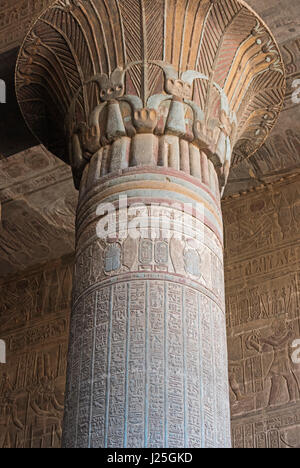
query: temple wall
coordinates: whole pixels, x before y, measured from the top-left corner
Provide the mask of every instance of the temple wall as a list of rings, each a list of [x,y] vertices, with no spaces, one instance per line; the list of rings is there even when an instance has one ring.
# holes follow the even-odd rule
[[[0,448],[55,448],[61,445],[61,424],[63,413],[67,347],[68,343],[69,317],[72,280],[72,258],[67,258],[34,271],[28,272],[22,277],[13,278],[0,285],[0,338],[5,341],[7,351],[6,364],[0,364]]]
[[[4,52],[20,45],[24,37],[24,33],[30,25],[33,19],[37,16],[50,4],[52,0],[27,0],[23,1],[17,0],[3,0],[0,5],[0,51]]]
[[[295,350],[290,346],[296,338],[300,339],[300,265],[300,204],[299,177],[294,177],[273,185],[223,202],[226,246],[225,251],[228,335],[233,444],[237,447],[280,447],[284,448],[300,446],[300,365],[293,363],[292,357]],[[0,337],[7,343],[7,365],[0,364],[0,447],[60,447],[64,394],[73,258],[69,257],[25,273],[23,277],[12,277],[0,285]]]
[[[235,199],[226,200],[223,205],[226,246],[226,256],[225,265],[229,358],[230,387],[231,399],[233,443],[234,447],[251,448],[287,448],[300,446],[300,365],[293,362],[300,353],[291,346],[294,340],[300,338],[300,263],[300,204],[299,177],[294,177]]]

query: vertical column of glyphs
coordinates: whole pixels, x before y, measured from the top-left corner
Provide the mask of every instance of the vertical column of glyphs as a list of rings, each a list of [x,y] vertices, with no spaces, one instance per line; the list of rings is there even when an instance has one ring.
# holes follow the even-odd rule
[[[202,418],[202,425],[204,445],[208,448],[214,447],[215,441],[215,398],[214,375],[214,358],[212,350],[212,345],[213,331],[212,326],[211,303],[208,297],[201,294],[200,297],[200,318],[199,316],[201,333],[200,346],[200,353],[202,365],[201,370],[202,396],[202,409],[203,413]]]
[[[112,294],[110,314],[109,342],[107,376],[106,403],[105,414],[106,412],[105,427],[105,447],[109,442],[110,447],[120,447],[124,444],[123,432],[123,428],[125,424],[125,417],[124,413],[125,403],[125,391],[126,363],[124,357],[126,354],[126,348],[128,337],[126,336],[127,330],[127,283],[116,284],[112,288]]]
[[[93,368],[92,397],[91,412],[92,410],[90,433],[91,431],[90,442],[91,447],[105,447],[105,416],[107,384],[108,360],[109,340],[110,318],[110,312],[111,288],[107,287],[103,287],[97,291],[97,301],[95,313],[95,328],[94,357]]]
[[[201,332],[200,323],[200,313],[198,300],[199,294],[191,288],[187,288],[185,292],[184,301],[184,309],[185,313],[184,322],[185,333],[186,367],[187,376],[186,389],[186,396],[187,400],[186,409],[186,422],[189,429],[188,436],[188,446],[197,448],[203,444],[202,435],[202,423],[201,419],[202,413],[201,374],[202,358],[199,353]]]
[[[185,444],[185,430],[186,422],[184,390],[185,390],[185,358],[183,316],[183,293],[182,286],[178,284],[168,283],[167,306],[167,360],[166,364],[167,368],[167,412],[166,416],[167,424],[167,446],[174,447],[183,447]]]
[[[148,305],[149,309],[148,326],[149,333],[148,348],[148,419],[149,423],[148,428],[148,447],[152,448],[165,446],[165,437],[167,426],[164,416],[166,413],[165,408],[167,403],[165,386],[166,376],[166,363],[165,359],[166,347],[166,336],[165,332],[166,318],[165,309],[166,311],[166,284],[162,281],[157,281],[153,282],[149,282],[149,300]]]
[[[84,301],[84,314],[82,318],[82,328],[83,326],[85,331],[82,335],[81,342],[79,345],[81,349],[80,372],[80,376],[78,402],[79,411],[77,417],[77,441],[78,447],[85,447],[89,445],[90,433],[90,415],[91,407],[92,391],[90,383],[92,379],[93,370],[92,365],[94,357],[94,343],[95,321],[95,313],[96,297],[94,293],[85,296]],[[78,313],[82,313],[82,310]]]
[[[230,446],[228,394],[226,378],[226,354],[225,350],[224,313],[211,300],[194,289],[168,281],[137,281],[133,280],[100,289],[84,298],[85,306],[80,301],[73,318],[72,337],[74,345],[70,349],[71,358],[69,363],[68,386],[69,401],[66,406],[65,424],[67,436],[63,442],[66,447],[218,447]],[[212,349],[211,339],[215,339],[215,345]]]
[[[64,422],[64,427],[69,427],[69,430],[64,432],[63,445],[67,448],[73,445],[76,440],[76,432],[77,424],[73,424],[75,420],[77,423],[78,395],[78,390],[80,378],[80,372],[81,350],[80,342],[82,338],[80,333],[81,325],[81,317],[80,312],[81,308],[81,304],[77,304],[77,308],[73,307],[70,327],[70,331],[67,374],[66,391],[65,403]]]
[[[216,405],[215,409],[216,421],[215,432],[216,436],[215,443],[216,447],[221,447],[228,446],[228,443],[231,439],[230,424],[219,425],[219,421],[226,420],[230,421],[230,410],[228,398],[222,397],[229,394],[228,375],[227,337],[226,336],[226,318],[224,312],[214,303],[212,303],[213,334],[214,356],[214,362],[215,382],[214,386],[216,391]]]
[[[146,416],[147,406],[146,395],[147,375],[146,364],[147,328],[146,308],[147,304],[147,287],[145,281],[139,282],[130,282],[130,310],[129,345],[127,359],[129,360],[128,373],[128,392],[126,409],[127,423],[125,430],[125,446],[132,447],[144,447],[146,444]]]

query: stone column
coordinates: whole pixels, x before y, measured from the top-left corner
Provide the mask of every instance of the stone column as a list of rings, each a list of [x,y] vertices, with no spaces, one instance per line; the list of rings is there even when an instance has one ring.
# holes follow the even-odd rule
[[[202,176],[197,178],[169,167],[142,166],[127,169],[118,174],[101,176],[101,169],[105,163],[102,153],[95,155],[86,169],[81,185],[77,224],[77,251],[69,362],[64,442],[66,446],[119,447],[173,447],[230,446],[230,427],[224,297],[222,223],[217,177],[213,166],[197,148],[186,143],[186,153],[179,153],[178,164],[186,155],[188,163],[195,156],[202,164]],[[140,134],[144,148],[156,157],[152,143],[149,148],[148,135]],[[101,232],[107,221],[110,229],[108,238],[102,236]],[[106,149],[111,162],[115,154],[112,146]],[[174,145],[180,145],[179,137],[171,137]],[[130,155],[138,160],[142,152],[137,152]],[[110,215],[99,217],[106,209],[110,209]]]
[[[17,94],[24,115],[33,132],[55,154],[71,164],[76,187],[80,190],[76,227],[76,256],[63,441],[64,447],[230,447],[230,425],[223,267],[223,231],[220,199],[231,167],[250,155],[263,143],[276,119],[284,97],[284,72],[279,51],[270,33],[257,16],[243,2],[234,0],[205,1],[163,0],[60,0],[43,13],[26,38],[19,57],[16,79]]]

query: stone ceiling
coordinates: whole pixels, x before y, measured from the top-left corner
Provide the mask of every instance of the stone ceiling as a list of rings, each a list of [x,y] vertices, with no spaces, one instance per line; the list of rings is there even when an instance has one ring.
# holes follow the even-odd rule
[[[18,127],[16,139],[16,124],[20,119],[14,102],[10,108],[0,105],[0,128],[1,133],[0,148],[0,200],[2,211],[0,230],[0,278],[72,252],[74,248],[74,219],[77,194],[74,190],[70,168],[50,154],[41,146],[30,147],[35,144],[25,127]],[[231,196],[277,180],[296,172],[300,172],[300,105],[292,102],[292,84],[296,79],[300,79],[300,0],[248,0],[248,4],[262,17],[272,31],[280,46],[287,71],[287,91],[284,108],[276,126],[266,143],[256,154],[236,168],[232,170],[225,196]],[[0,0],[0,79],[12,76],[17,49],[23,39],[24,31],[34,14],[43,9],[52,0]],[[20,138],[23,143],[23,148],[30,148],[20,152]]]
[[[4,160],[0,160],[0,200],[2,211],[0,230],[0,278],[49,261],[74,252],[74,233],[75,211],[77,200],[77,193],[74,188],[72,175],[69,167],[48,152],[40,145]]]

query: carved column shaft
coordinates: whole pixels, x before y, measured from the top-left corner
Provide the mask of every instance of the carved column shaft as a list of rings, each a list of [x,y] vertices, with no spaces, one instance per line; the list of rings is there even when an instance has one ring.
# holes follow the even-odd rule
[[[280,54],[271,34],[256,15],[242,1],[230,0],[118,0],[59,0],[44,13],[31,29],[20,53],[16,82],[19,102],[28,124],[46,146],[72,166],[75,184],[80,191],[76,228],[77,242],[64,433],[64,446],[70,447],[230,447],[230,430],[223,269],[223,237],[220,195],[224,190],[231,166],[250,156],[265,140],[277,117],[284,96],[284,74]]]
[[[173,170],[161,168],[143,168],[125,171],[121,175],[104,177],[99,190],[101,167],[99,156],[95,156],[86,170],[82,181],[77,223],[77,250],[74,297],[71,331],[64,441],[65,447],[230,447],[230,420],[227,375],[223,265],[222,225],[219,194],[216,188],[216,175],[212,165],[207,166],[213,189],[201,181]],[[100,238],[107,223],[111,230],[105,239]],[[109,204],[115,204],[116,208],[103,218],[104,211],[110,208]]]

